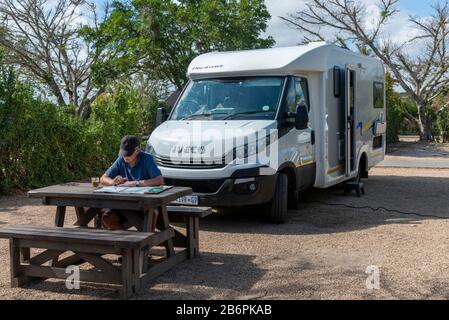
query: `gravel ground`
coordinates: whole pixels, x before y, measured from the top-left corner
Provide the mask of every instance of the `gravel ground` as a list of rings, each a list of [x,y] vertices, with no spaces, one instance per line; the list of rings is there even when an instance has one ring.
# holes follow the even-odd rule
[[[365,184],[367,195],[361,198],[341,196],[342,190],[338,187],[327,190],[313,190],[302,195],[302,202],[299,210],[291,212],[289,223],[279,226],[267,224],[254,209],[241,210],[210,217],[201,222],[200,245],[203,254],[198,258],[181,264],[155,280],[136,298],[141,299],[415,299],[449,299],[449,213],[448,209],[449,189],[449,169],[375,168],[370,173],[370,178]],[[113,287],[93,285],[82,285],[81,290],[73,292],[66,290],[63,281],[46,281],[18,289],[9,289],[9,265],[8,242],[0,239],[0,299],[115,299],[117,295]],[[0,197],[0,226],[10,223],[27,223],[51,226],[54,215],[54,208],[42,206],[39,201],[20,195],[12,197]],[[372,264],[380,269],[380,290],[369,291],[365,283],[368,276],[364,271]],[[380,210],[348,208],[342,205],[356,207],[369,206],[376,208],[381,206],[391,210],[420,213],[425,216],[402,214]],[[68,218],[73,219],[75,213],[69,209]],[[443,218],[430,217],[424,215],[435,215]]]
[[[370,171],[370,178],[365,184],[367,195],[361,198],[343,196],[340,186],[327,190],[313,190],[302,195],[300,210],[290,212],[290,223],[278,226],[267,224],[255,209],[240,209],[210,217],[201,222],[200,246],[203,254],[197,259],[182,263],[154,281],[136,298],[141,299],[449,299],[449,234],[446,230],[449,226],[449,169],[430,169],[434,166],[445,168],[449,153],[449,145],[423,144],[404,140],[390,147],[384,166]],[[0,299],[117,299],[116,287],[83,284],[80,291],[68,291],[62,281],[48,281],[30,285],[22,289],[9,289],[9,263],[8,242],[0,239],[0,260],[4,262],[0,272]],[[42,206],[39,200],[29,199],[24,194],[8,197],[0,197],[0,226],[10,223],[22,223],[52,225],[54,216],[54,208]],[[380,290],[367,290],[366,283],[368,266],[377,266],[380,271]],[[68,209],[68,219],[73,221],[75,215],[73,209]]]
[[[378,165],[378,167],[403,168],[424,168],[445,169],[449,169],[449,144],[426,143],[416,142],[414,141],[414,137],[401,137],[399,142],[388,146],[388,153],[385,157],[385,160]],[[415,139],[419,139],[419,137],[415,137]]]

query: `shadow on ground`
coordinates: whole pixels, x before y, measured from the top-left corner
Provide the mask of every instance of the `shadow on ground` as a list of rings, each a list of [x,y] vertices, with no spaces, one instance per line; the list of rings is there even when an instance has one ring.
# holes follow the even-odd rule
[[[202,220],[200,226],[201,230],[215,232],[285,235],[304,235],[330,233],[341,233],[366,229],[389,224],[418,224],[425,219],[439,219],[433,215],[449,220],[449,179],[445,178],[425,177],[375,176],[364,182],[367,195],[360,198],[353,195],[344,198],[342,187],[340,186],[324,190],[320,189],[314,189],[301,194],[299,210],[290,211],[288,224],[281,225],[273,225],[262,215],[261,211],[255,208],[243,208],[228,210]],[[378,207],[383,207],[389,210],[397,210],[404,213],[391,212],[383,209],[375,211]],[[418,213],[419,215],[409,214]],[[367,207],[362,209],[358,207]]]
[[[264,275],[265,271],[256,266],[253,260],[257,257],[248,255],[226,254],[207,252],[202,252],[200,257],[182,263],[152,281],[137,295],[133,298],[140,299],[153,299],[156,295],[158,299],[205,299],[210,298],[210,293],[205,293],[203,289],[187,293],[183,290],[170,290],[166,291],[153,288],[160,284],[182,288],[203,287],[213,292],[218,291],[228,290],[244,292],[249,291]],[[81,284],[81,290],[68,290],[65,285],[65,281],[60,281],[51,280],[29,283],[23,288],[61,294],[74,294],[84,296],[90,296],[99,299],[103,299],[118,298],[118,287],[105,285],[91,285],[84,283]]]

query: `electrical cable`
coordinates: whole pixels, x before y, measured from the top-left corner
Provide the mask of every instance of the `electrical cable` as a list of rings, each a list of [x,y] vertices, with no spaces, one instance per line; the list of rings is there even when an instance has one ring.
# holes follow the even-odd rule
[[[425,214],[413,212],[404,212],[399,210],[393,209],[389,209],[381,206],[376,208],[369,206],[353,206],[344,204],[332,203],[325,202],[321,201],[305,201],[302,203],[307,203],[311,204],[315,203],[324,205],[329,206],[342,206],[351,209],[368,209],[373,211],[374,212],[381,211],[381,210],[392,213],[396,213],[404,215],[411,215],[428,218],[428,217],[446,220],[447,219],[449,219],[449,216],[447,217],[440,216],[432,214]]]

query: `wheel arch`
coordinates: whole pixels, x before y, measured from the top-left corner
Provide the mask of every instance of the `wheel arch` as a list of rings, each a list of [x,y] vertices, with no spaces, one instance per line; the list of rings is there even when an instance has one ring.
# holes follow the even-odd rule
[[[298,182],[297,180],[296,167],[292,162],[287,162],[289,163],[285,163],[279,168],[278,173],[283,173],[287,175],[288,179],[289,186],[289,190],[297,190]]]
[[[359,159],[358,166],[359,166],[358,170],[361,170],[361,178],[368,178],[368,156],[367,152],[362,152]]]

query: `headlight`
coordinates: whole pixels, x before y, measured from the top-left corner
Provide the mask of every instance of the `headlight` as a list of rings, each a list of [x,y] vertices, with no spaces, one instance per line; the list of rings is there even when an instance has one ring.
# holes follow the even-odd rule
[[[246,144],[243,146],[238,147],[234,149],[234,159],[244,159],[249,158],[258,154],[262,152],[266,149],[267,143],[267,142],[258,141],[257,143],[255,142],[250,144]],[[267,140],[269,144],[269,139],[267,139]]]
[[[145,149],[146,153],[148,153],[152,155],[154,155],[154,149],[152,145],[151,145],[148,141]]]

